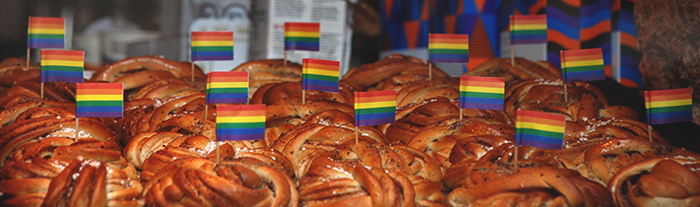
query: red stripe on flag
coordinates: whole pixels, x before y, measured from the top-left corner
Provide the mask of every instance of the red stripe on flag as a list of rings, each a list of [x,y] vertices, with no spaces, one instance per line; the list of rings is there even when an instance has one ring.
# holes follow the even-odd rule
[[[106,89],[123,90],[123,84],[121,83],[82,83],[76,85],[76,90],[85,90],[102,89]]]

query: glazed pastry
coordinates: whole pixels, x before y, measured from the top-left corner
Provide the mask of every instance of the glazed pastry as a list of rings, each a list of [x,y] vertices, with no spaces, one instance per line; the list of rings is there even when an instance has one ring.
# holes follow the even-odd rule
[[[138,56],[125,59],[108,66],[94,74],[90,81],[97,82],[101,82],[124,83],[124,90],[128,90],[141,87],[157,81],[171,78],[190,77],[194,74],[196,78],[206,78],[206,76],[198,66],[195,66],[193,74],[192,71],[191,63],[187,62],[179,62],[167,59],[157,56]]]
[[[265,162],[235,158],[225,159],[218,164],[213,161],[202,158],[186,158],[174,162],[166,166],[153,177],[154,182],[147,182],[144,191],[147,206],[298,206],[299,196],[293,181],[281,166],[273,166]]]
[[[394,76],[412,74],[428,75],[429,71],[429,66],[421,60],[417,58],[398,54],[392,54],[377,62],[363,65],[360,67],[351,69],[341,78],[344,80],[358,86],[358,90],[364,90]],[[437,67],[432,67],[432,78],[443,77],[448,77],[448,75]]]
[[[284,60],[280,59],[263,59],[259,60],[252,60],[244,63],[236,67],[232,71],[249,71],[249,97],[255,94],[257,90],[265,85],[269,84],[287,82],[296,82],[301,81],[302,75],[302,65],[293,62],[287,61],[285,66]]]
[[[621,169],[610,181],[608,188],[612,194],[616,206],[626,207],[629,206],[700,206],[700,175],[698,171],[700,168],[700,162],[696,159],[674,158],[665,157],[646,160],[629,165]]]

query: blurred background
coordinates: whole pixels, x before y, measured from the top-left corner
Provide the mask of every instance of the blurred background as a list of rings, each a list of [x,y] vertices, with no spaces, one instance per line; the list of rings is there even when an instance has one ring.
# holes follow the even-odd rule
[[[261,28],[274,28],[274,18],[265,17],[263,12],[279,13],[279,5],[276,9],[269,1],[232,0],[34,0],[2,0],[0,6],[0,59],[11,57],[26,57],[27,25],[29,16],[63,17],[66,21],[66,49],[86,50],[86,69],[96,68],[128,57],[140,55],[160,55],[172,60],[189,61],[189,37],[190,31],[234,30],[236,58],[235,62],[211,63],[196,63],[208,70],[229,70],[241,63],[253,58],[280,58],[273,52],[265,51],[250,58],[248,48],[249,41],[266,41],[264,40],[250,40],[249,33],[254,32],[250,27],[254,24]],[[339,20],[326,25],[330,25],[340,22],[344,27],[338,41],[348,42],[347,46],[337,50],[340,54],[327,59],[347,58],[345,67],[358,66],[362,63],[373,62],[379,59],[379,43],[380,20],[378,9],[380,0],[354,1],[326,1],[335,5],[324,4],[328,7],[336,6],[333,11],[344,10],[338,14],[347,14],[343,16],[325,17],[324,21],[332,17]],[[267,21],[252,22],[251,17],[257,14],[252,13],[253,2],[257,2],[259,18]],[[359,10],[359,24],[352,24],[354,10]],[[32,49],[32,61],[37,61],[39,49]],[[287,1],[271,1],[281,5]],[[314,16],[300,18],[322,18]],[[295,1],[310,3],[310,1]],[[331,15],[327,13],[321,15]]]

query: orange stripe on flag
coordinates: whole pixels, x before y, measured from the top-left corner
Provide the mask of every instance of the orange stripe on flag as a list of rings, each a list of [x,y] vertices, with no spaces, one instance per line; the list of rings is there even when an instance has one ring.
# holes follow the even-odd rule
[[[209,80],[210,84],[212,82],[248,82],[248,78],[247,76],[243,77],[238,76],[235,76],[231,77],[210,77]]]
[[[396,100],[396,96],[394,95],[390,95],[392,96],[383,96],[365,97],[356,97],[355,99],[355,103],[362,103],[379,102],[390,101],[394,101]]]
[[[266,112],[263,108],[263,110],[237,110],[233,111],[223,110],[217,110],[217,114],[215,114],[219,117],[230,117],[249,116],[266,116]]]
[[[111,95],[122,94],[123,91],[120,89],[77,89],[81,91],[79,93],[82,95]]]
[[[104,89],[108,89],[119,90],[119,91],[123,90],[123,85],[121,84],[108,84],[90,83],[85,83],[81,84],[77,84],[76,86],[76,90],[85,90]]]

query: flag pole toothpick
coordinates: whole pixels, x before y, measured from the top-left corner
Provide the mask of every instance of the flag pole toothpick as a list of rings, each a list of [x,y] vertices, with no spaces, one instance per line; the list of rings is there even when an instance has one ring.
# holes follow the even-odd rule
[[[429,62],[428,65],[429,63],[429,72],[428,70],[429,77],[429,81],[432,81],[432,63]]]
[[[510,47],[511,61],[512,66],[515,67],[515,62],[514,49],[514,45],[511,43]]]
[[[216,141],[216,160],[217,166],[220,162],[220,145],[219,141]]]
[[[463,108],[458,109],[460,110],[459,113],[459,120],[462,120],[463,118]]]
[[[514,156],[513,154],[514,158],[513,160],[515,167],[515,171],[518,172],[519,172],[519,162],[518,164],[519,160],[518,150],[518,146],[517,143],[514,147]]]
[[[27,55],[25,71],[28,71],[30,66],[30,58],[31,52],[30,52],[31,50],[30,49],[32,48],[28,47],[27,50]]]
[[[359,131],[358,133],[359,129],[358,126],[355,126],[355,145],[358,145],[359,141]]]
[[[652,142],[653,142],[653,137],[651,124],[650,126],[649,123],[647,128],[648,130],[649,141]]]
[[[283,66],[286,67],[287,65],[287,50],[284,51],[283,60]]]
[[[79,141],[78,140],[79,132],[79,119],[77,116],[75,119],[76,126],[75,124],[75,142]]]
[[[194,82],[195,80],[195,64],[193,60],[191,63],[191,81]]]
[[[40,90],[40,98],[43,99],[44,97],[44,83],[42,80]]]
[[[208,118],[208,104],[205,103],[204,119],[205,120],[209,119]]]

